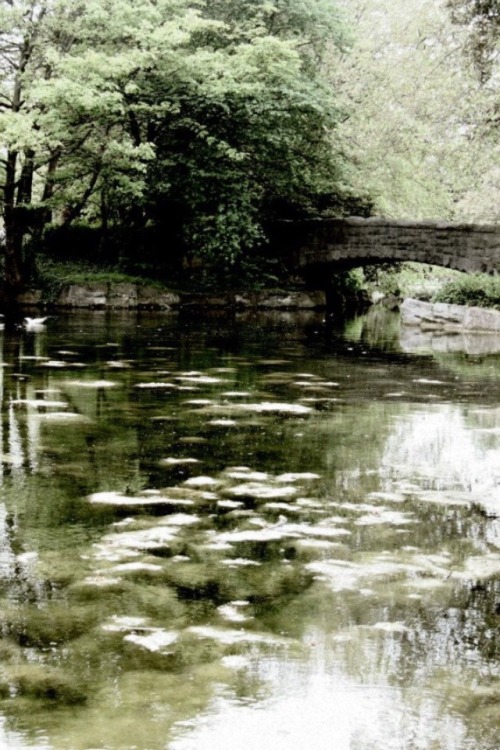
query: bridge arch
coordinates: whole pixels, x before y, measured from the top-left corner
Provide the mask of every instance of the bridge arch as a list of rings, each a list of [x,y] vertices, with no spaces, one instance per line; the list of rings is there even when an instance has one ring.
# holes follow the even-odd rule
[[[293,257],[293,264],[296,270],[306,276],[319,276],[330,267],[352,267],[375,263],[398,261],[410,261],[441,266],[469,273],[481,272],[496,273],[500,270],[500,226],[488,224],[453,223],[438,221],[413,221],[391,220],[377,217],[371,218],[350,217],[345,219],[316,219],[299,222],[290,222],[281,239],[282,248],[286,244]]]

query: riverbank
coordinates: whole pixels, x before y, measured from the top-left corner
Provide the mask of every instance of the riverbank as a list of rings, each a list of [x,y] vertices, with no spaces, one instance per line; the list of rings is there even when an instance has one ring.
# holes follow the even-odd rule
[[[219,309],[325,310],[327,306],[326,293],[320,290],[282,290],[238,291],[219,293],[206,293],[169,290],[162,286],[144,283],[120,282],[95,282],[63,285],[53,299],[48,301],[40,290],[32,290],[18,296],[18,304],[24,308],[92,310],[98,309],[123,310],[143,309],[156,310],[221,308]],[[402,326],[417,327],[424,331],[436,331],[445,333],[474,332],[500,332],[500,311],[490,308],[425,301],[409,297],[400,302],[396,295],[388,294],[377,303],[395,309],[399,308]],[[355,309],[360,299],[353,295],[351,306]]]

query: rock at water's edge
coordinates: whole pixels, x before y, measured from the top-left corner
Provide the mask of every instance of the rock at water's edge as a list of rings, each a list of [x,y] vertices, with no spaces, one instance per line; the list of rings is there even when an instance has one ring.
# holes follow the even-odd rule
[[[403,301],[400,309],[402,324],[409,326],[418,326],[424,330],[442,330],[447,332],[474,331],[500,332],[500,311],[488,308],[472,307],[442,303],[434,303],[408,298]]]

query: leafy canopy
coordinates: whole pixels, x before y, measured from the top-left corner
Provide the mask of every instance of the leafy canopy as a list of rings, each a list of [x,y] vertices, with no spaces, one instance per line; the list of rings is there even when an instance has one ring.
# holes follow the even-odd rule
[[[0,53],[14,40],[16,49],[11,62],[1,73],[0,140],[7,152],[15,154],[17,182],[28,161],[35,176],[28,204],[46,209],[56,223],[69,223],[82,216],[99,226],[160,227],[183,247],[230,263],[262,241],[266,219],[312,210],[324,196],[341,193],[341,157],[331,146],[330,136],[339,118],[333,93],[319,69],[327,48],[345,46],[345,34],[335,6],[330,0],[281,0],[259,2],[225,0],[15,0],[0,7]],[[30,50],[22,65],[20,53],[23,48]],[[16,86],[21,95],[14,107]]]

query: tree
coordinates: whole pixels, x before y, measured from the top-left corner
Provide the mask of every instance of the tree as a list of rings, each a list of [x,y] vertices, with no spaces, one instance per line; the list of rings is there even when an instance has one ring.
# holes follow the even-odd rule
[[[498,0],[448,0],[447,6],[450,10],[453,22],[464,29],[466,34],[463,49],[466,57],[472,59],[485,105],[482,113],[470,135],[472,141],[479,146],[477,163],[479,167],[477,178],[461,198],[457,206],[460,212],[472,218],[481,218],[485,215],[493,221],[500,221],[500,140],[499,135],[500,113],[500,7]]]
[[[230,264],[262,240],[266,218],[315,206],[325,195],[341,193],[340,156],[331,147],[329,136],[338,118],[334,98],[315,66],[332,38],[337,45],[342,45],[342,33],[330,0],[277,0],[274,4],[228,0],[91,0],[87,2],[64,0],[12,0],[3,10],[0,46],[17,45],[11,69],[3,71],[2,100],[7,111],[0,123],[0,132],[6,151],[3,179],[3,212],[7,237],[7,287],[12,293],[23,284],[23,249],[34,228],[28,217],[36,217],[42,229],[52,217],[59,224],[69,224],[81,216],[107,229],[111,224],[138,228],[154,224],[175,235],[183,246]]]
[[[335,112],[330,92],[318,82],[314,84],[305,73],[303,62],[295,43],[252,30],[251,41],[241,40],[241,30],[226,23],[217,32],[217,58],[203,59],[203,71],[195,86],[185,86],[175,92],[178,116],[160,122],[154,137],[158,161],[151,164],[152,207],[183,218],[182,233],[184,244],[208,255],[223,255],[229,263],[260,240],[264,218],[306,207],[327,187],[331,189],[338,182],[338,166],[325,134],[335,123]],[[161,70],[153,86],[154,98],[170,81]]]
[[[25,284],[28,240],[40,237],[43,227],[51,220],[51,210],[64,204],[63,221],[69,222],[78,215],[94,191],[99,177],[111,172],[114,176],[124,171],[116,143],[121,143],[123,128],[117,126],[117,99],[107,85],[107,78],[95,76],[96,71],[81,69],[78,78],[62,74],[61,60],[74,61],[75,48],[82,50],[84,6],[64,0],[9,0],[0,6],[0,58],[2,62],[0,85],[0,113],[2,208],[5,231],[5,267],[4,294],[12,299]],[[61,184],[66,188],[61,202]],[[94,85],[85,86],[85,78]]]
[[[5,284],[9,291],[18,289],[23,279],[22,248],[25,229],[29,223],[27,212],[31,203],[33,186],[36,131],[35,123],[26,110],[24,96],[24,81],[33,62],[39,37],[43,32],[44,17],[47,11],[46,4],[34,1],[18,3],[13,0],[8,0],[0,6],[0,58],[1,62],[0,97],[0,132],[2,136],[2,165],[3,171],[2,190],[3,194],[2,209],[5,228]]]
[[[451,16],[454,22],[463,26],[467,29],[468,40],[467,51],[472,57],[482,83],[491,79],[494,70],[500,61],[500,7],[499,0],[448,0],[447,4],[451,12]]]
[[[486,139],[483,125],[492,116],[493,102],[491,91],[479,86],[473,68],[462,54],[468,38],[466,29],[451,24],[445,1],[417,0],[410,5],[393,0],[342,0],[341,4],[357,31],[351,54],[334,57],[331,63],[331,77],[337,91],[339,104],[343,105],[347,114],[337,133],[350,165],[350,181],[360,190],[367,189],[374,199],[379,212],[393,217],[496,220],[499,202],[492,202],[484,177],[492,169],[492,142]]]

